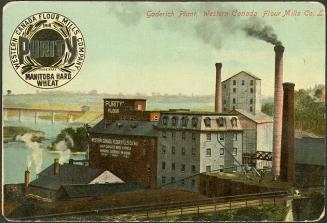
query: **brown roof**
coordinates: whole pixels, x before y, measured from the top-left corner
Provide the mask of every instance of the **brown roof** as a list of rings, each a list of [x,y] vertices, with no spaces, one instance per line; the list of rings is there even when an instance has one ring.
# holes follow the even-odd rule
[[[258,80],[262,80],[260,78],[249,72],[244,71],[240,71],[240,72],[234,75],[223,81],[221,82],[224,82],[242,73],[244,73]]]

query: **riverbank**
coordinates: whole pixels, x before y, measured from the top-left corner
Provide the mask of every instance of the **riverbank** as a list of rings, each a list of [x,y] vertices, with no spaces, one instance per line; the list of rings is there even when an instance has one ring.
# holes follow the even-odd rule
[[[32,135],[31,140],[33,142],[37,142],[39,143],[45,140],[45,132],[37,130],[32,129],[28,127],[22,126],[5,126],[3,129],[3,143],[14,142],[20,141],[21,140],[17,139],[17,136],[21,136],[26,134],[30,134]]]

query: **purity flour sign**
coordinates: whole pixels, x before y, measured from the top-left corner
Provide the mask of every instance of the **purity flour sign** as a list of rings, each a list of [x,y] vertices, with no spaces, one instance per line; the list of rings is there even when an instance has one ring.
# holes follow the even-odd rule
[[[56,13],[47,12],[43,12],[30,16],[21,22],[14,31],[10,41],[9,53],[12,65],[19,77],[29,84],[35,87],[44,89],[57,88],[64,85],[73,79],[77,74],[81,68],[85,57],[85,43],[81,31],[71,20],[64,16]]]

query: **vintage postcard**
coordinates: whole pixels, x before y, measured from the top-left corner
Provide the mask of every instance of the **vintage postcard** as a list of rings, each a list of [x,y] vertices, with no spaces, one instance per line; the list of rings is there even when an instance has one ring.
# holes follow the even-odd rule
[[[190,1],[172,2],[66,1],[11,1],[2,3],[2,221],[74,221],[287,221],[313,221],[325,219],[325,99],[326,23],[325,6],[319,2],[196,2]]]

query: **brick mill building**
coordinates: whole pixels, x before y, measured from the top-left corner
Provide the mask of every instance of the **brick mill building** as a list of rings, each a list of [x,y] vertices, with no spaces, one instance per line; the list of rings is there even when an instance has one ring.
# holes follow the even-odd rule
[[[161,112],[160,120],[158,124],[158,138],[157,186],[162,186],[171,187],[193,191],[198,191],[199,179],[199,173],[214,171],[225,171],[230,172],[240,170],[240,165],[242,162],[242,129],[238,117],[230,114],[219,114],[211,112],[168,111],[166,112]]]
[[[148,188],[156,186],[157,166],[157,133],[155,126],[159,118],[160,112],[154,112],[146,111],[146,99],[104,99],[104,118],[89,131],[89,166],[96,168],[102,168],[107,169],[126,182],[137,182]]]

